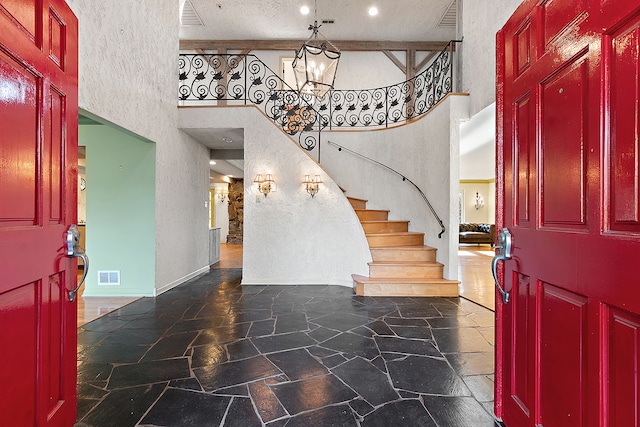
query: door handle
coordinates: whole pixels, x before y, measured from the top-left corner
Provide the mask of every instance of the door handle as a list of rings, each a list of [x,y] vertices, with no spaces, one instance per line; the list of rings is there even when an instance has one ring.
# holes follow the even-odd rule
[[[81,258],[83,262],[83,274],[76,288],[68,292],[70,302],[74,302],[78,291],[86,279],[89,267],[89,259],[87,255],[84,251],[85,249],[79,244],[80,236],[80,232],[78,228],[75,224],[72,224],[66,234],[66,255],[71,258]],[[77,251],[80,248],[82,252]]]
[[[510,294],[503,289],[500,284],[497,277],[497,265],[499,261],[504,261],[512,259],[511,253],[512,245],[512,236],[506,227],[499,232],[498,239],[499,245],[494,247],[499,250],[492,260],[492,273],[496,286],[501,294],[504,303],[507,304],[510,299]]]

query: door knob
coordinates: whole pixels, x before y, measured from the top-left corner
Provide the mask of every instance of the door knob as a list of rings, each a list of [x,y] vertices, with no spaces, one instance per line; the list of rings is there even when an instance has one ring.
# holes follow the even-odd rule
[[[76,288],[67,292],[69,292],[69,298],[70,302],[74,302],[78,291],[85,280],[89,269],[89,260],[87,255],[84,251],[83,247],[79,245],[80,233],[78,227],[73,223],[69,228],[66,235],[66,255],[71,258],[81,258],[83,262],[83,274]],[[80,248],[82,252],[77,251]]]
[[[503,228],[498,235],[498,243],[500,244],[494,247],[499,250],[492,260],[492,273],[496,286],[501,294],[504,303],[507,304],[510,299],[510,294],[503,289],[498,280],[497,273],[497,265],[499,261],[505,261],[511,259],[512,240],[512,236],[507,228]]]

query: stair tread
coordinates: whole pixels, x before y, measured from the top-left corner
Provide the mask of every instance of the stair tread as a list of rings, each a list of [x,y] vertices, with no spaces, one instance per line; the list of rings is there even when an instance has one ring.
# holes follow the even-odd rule
[[[443,266],[443,264],[435,261],[373,261],[368,263],[368,265],[380,265],[403,266],[434,266],[436,267]]]
[[[362,283],[413,283],[417,284],[426,283],[455,283],[459,284],[460,282],[455,280],[451,280],[442,278],[372,278],[355,274],[352,274],[352,279],[356,281]]]
[[[380,251],[385,250],[396,251],[396,250],[419,251],[434,251],[438,249],[428,246],[425,245],[421,246],[415,245],[413,246],[389,246],[379,247],[369,248],[372,250]]]
[[[359,212],[384,212],[388,213],[390,212],[389,210],[379,209],[354,209],[354,211]]]
[[[396,236],[415,235],[424,235],[424,233],[422,232],[384,232],[380,233],[365,233],[366,236]]]
[[[363,221],[359,221],[363,224],[369,224],[388,223],[408,223],[411,221],[405,220],[361,220]]]

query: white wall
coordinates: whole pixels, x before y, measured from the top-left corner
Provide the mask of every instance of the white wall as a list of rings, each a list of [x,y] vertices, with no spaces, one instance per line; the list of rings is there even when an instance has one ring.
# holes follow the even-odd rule
[[[243,284],[280,284],[293,285],[322,284],[352,286],[351,274],[369,275],[367,263],[371,258],[367,242],[358,219],[343,193],[327,173],[294,142],[280,130],[254,106],[241,107],[191,108],[180,109],[180,129],[201,128],[204,123],[213,128],[220,127],[244,128],[245,142],[244,160],[245,164],[244,180],[245,186],[244,211]],[[259,193],[253,181],[257,173],[273,175],[277,190],[266,197]],[[302,184],[305,174],[314,175],[319,174],[324,182],[314,199],[307,194]]]
[[[460,191],[463,195],[463,218],[464,222],[477,223],[486,223],[493,224],[495,221],[495,180],[464,180],[460,182]],[[475,208],[476,193],[478,193],[484,202],[484,206],[478,209]]]
[[[217,183],[213,185],[214,193],[212,201],[214,209],[214,228],[220,228],[220,233],[221,242],[225,244],[229,232],[228,195],[229,184],[225,183]],[[227,192],[224,201],[220,201],[217,194],[221,192]]]
[[[493,0],[489,3],[485,1],[469,0],[462,0],[462,20],[463,42],[458,45],[461,52],[462,80],[462,92],[470,93],[470,117],[495,101],[496,39],[497,32],[520,4],[523,0]]]
[[[177,129],[177,107],[176,60],[178,53],[178,0],[112,0],[107,2],[88,0],[67,0],[79,20],[79,107],[85,111],[132,133],[156,143],[156,292],[167,290],[205,269],[208,262],[208,210],[203,203],[208,200],[209,180],[208,149]]]
[[[458,261],[457,257],[458,231],[459,154],[459,124],[461,119],[467,119],[468,96],[450,95],[429,113],[411,124],[381,131],[335,131],[323,132],[323,142],[321,156],[321,164],[340,186],[344,188],[349,196],[368,200],[367,208],[390,210],[390,219],[410,220],[410,230],[425,232],[425,244],[437,248],[438,261],[445,264],[445,277],[453,280],[457,279]],[[421,188],[446,226],[446,233],[439,240],[440,227],[417,191],[408,183],[386,169],[331,146],[326,140],[332,141],[387,165],[403,174]]]

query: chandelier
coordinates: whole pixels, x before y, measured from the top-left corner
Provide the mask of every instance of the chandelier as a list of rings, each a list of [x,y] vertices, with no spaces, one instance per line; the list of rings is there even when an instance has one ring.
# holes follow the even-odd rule
[[[320,26],[317,21],[317,0],[314,0],[314,23],[307,28],[312,31],[312,35],[295,53],[295,58],[292,65],[299,94],[307,94],[321,99],[329,90],[333,89],[336,71],[341,53],[336,47],[319,33]]]

